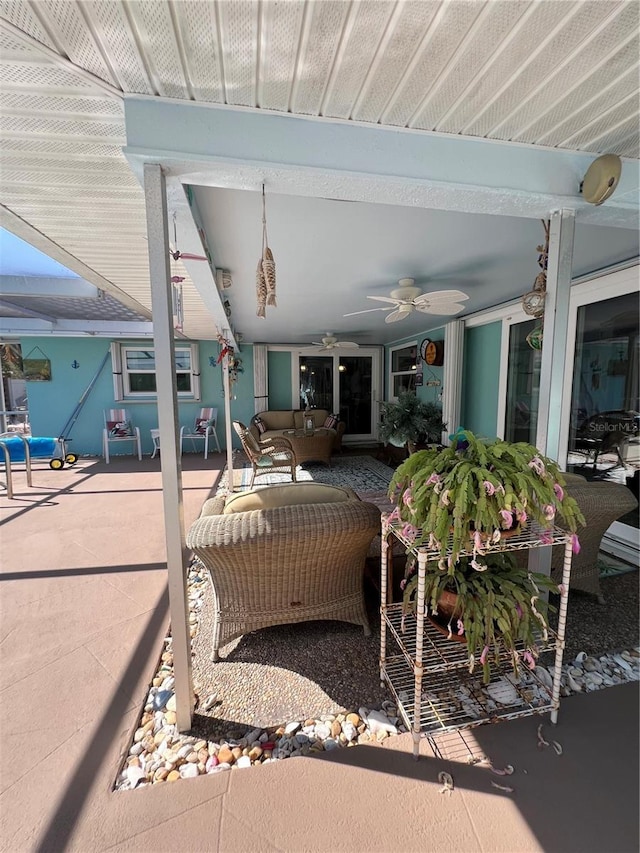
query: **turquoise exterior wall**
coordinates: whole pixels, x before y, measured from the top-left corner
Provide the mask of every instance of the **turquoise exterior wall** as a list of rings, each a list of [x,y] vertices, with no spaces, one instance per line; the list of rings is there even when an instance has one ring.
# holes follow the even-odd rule
[[[30,338],[21,340],[23,357],[37,345],[51,361],[52,380],[48,382],[27,382],[28,406],[33,436],[58,437],[74,411],[83,393],[95,375],[103,358],[110,350],[110,341],[106,339],[84,338]],[[108,408],[123,407],[129,409],[133,423],[140,428],[143,454],[152,453],[150,429],[158,426],[156,401],[143,402],[129,401],[115,403],[110,354],[72,429],[68,449],[81,455],[102,455],[103,410]],[[226,446],[222,367],[216,363],[220,347],[215,341],[200,341],[199,346],[201,378],[201,401],[178,401],[180,425],[191,425],[201,406],[215,406],[219,409],[217,431],[222,449]],[[232,383],[231,418],[247,423],[253,415],[253,348],[246,345],[238,355],[242,363],[237,382]],[[240,446],[234,431],[233,447]]]
[[[498,405],[498,380],[500,368],[501,333],[502,323],[498,321],[488,324],[471,328],[465,330],[462,390],[461,425],[479,435],[492,438],[496,437],[496,416]]]
[[[268,376],[269,410],[286,410],[299,408],[299,400],[292,401],[291,379],[292,357],[290,352],[278,351],[269,351],[268,356]]]

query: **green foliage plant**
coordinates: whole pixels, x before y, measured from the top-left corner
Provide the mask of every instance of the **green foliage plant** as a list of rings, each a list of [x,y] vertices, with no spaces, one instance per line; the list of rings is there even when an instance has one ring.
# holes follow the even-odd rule
[[[396,470],[389,485],[389,497],[396,506],[392,517],[403,523],[405,535],[417,545],[427,545],[440,553],[440,569],[453,569],[461,551],[473,549],[474,563],[482,569],[480,557],[486,544],[496,545],[515,524],[524,525],[531,518],[535,519],[543,530],[552,528],[555,523],[572,533],[574,550],[580,549],[576,531],[579,524],[585,525],[584,518],[576,502],[566,491],[566,483],[557,463],[541,454],[533,445],[478,438],[470,431],[460,430],[453,436],[452,444],[447,448],[421,450],[409,456]]]
[[[425,613],[435,616],[439,613],[438,603],[444,590],[458,594],[455,608],[445,619],[450,638],[455,634],[466,641],[470,673],[478,666],[482,668],[484,684],[490,682],[492,666],[498,666],[505,653],[510,660],[513,671],[517,675],[521,666],[533,668],[548,639],[549,611],[553,609],[539,594],[542,589],[559,592],[559,585],[546,576],[517,566],[513,552],[494,552],[486,556],[486,571],[479,572],[471,567],[471,557],[463,557],[447,572],[439,571],[437,561],[427,563],[425,582]],[[408,565],[409,578],[404,587],[403,600],[403,614],[416,611],[417,577],[414,558],[410,558]]]
[[[407,445],[410,453],[415,452],[415,447],[420,441],[440,444],[442,431],[448,427],[442,420],[442,413],[440,407],[435,403],[421,401],[413,392],[405,391],[399,394],[396,402],[385,401],[381,405],[381,422],[379,426],[379,436],[382,441],[398,446]]]
[[[565,481],[557,464],[529,444],[477,438],[471,431],[459,430],[451,437],[453,443],[445,449],[419,450],[398,466],[390,484],[389,497],[396,505],[388,520],[401,528],[403,537],[415,546],[427,546],[435,555],[427,564],[425,601],[426,613],[435,613],[443,590],[457,592],[457,606],[448,623],[449,632],[464,636],[468,648],[470,672],[479,663],[483,668],[485,682],[490,679],[491,663],[506,649],[516,672],[522,660],[535,667],[540,636],[545,641],[548,629],[548,604],[538,596],[541,589],[563,591],[551,578],[517,566],[512,553],[501,550],[506,532],[533,519],[540,525],[539,539],[552,541],[552,528],[557,524],[570,532],[574,551],[579,551],[577,526],[586,522],[575,500],[567,494]],[[411,576],[415,560],[410,551],[408,579],[404,581],[404,613],[414,610],[418,575]]]

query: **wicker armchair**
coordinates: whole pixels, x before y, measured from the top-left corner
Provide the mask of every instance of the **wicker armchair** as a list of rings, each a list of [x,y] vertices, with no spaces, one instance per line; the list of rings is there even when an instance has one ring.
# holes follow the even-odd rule
[[[576,589],[596,595],[600,603],[604,603],[600,585],[598,555],[602,538],[612,523],[638,506],[638,502],[631,491],[625,486],[617,483],[600,481],[588,481],[579,475],[565,474],[569,494],[575,498],[585,517],[586,526],[578,530],[581,548],[579,554],[573,554],[570,583],[571,589]],[[552,548],[552,577],[560,583],[562,574],[563,549],[560,545]],[[528,552],[517,552],[516,559],[520,565],[527,566]]]
[[[380,512],[375,505],[361,501],[352,492],[338,502],[304,503],[302,497],[307,483],[259,488],[253,493],[290,490],[291,497],[285,497],[286,505],[236,512],[225,512],[225,497],[216,497],[206,502],[201,517],[189,528],[187,545],[209,570],[214,599],[212,660],[218,660],[219,648],[242,634],[269,626],[322,619],[344,621],[363,626],[366,636],[370,634],[363,596],[363,572],[369,545],[380,529]],[[339,493],[345,490],[324,486]]]
[[[242,423],[238,421],[233,421],[233,426],[240,439],[244,451],[252,466],[252,477],[250,483],[252,489],[256,477],[273,472],[274,470],[289,471],[293,482],[296,482],[296,474],[297,460],[294,450],[290,441],[283,437],[275,437],[263,442],[257,441],[248,428]]]

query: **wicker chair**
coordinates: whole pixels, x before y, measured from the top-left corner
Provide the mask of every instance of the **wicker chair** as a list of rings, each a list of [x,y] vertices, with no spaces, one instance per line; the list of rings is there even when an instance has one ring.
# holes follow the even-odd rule
[[[249,488],[252,488],[255,480],[258,476],[272,473],[274,470],[289,471],[293,482],[296,482],[296,475],[297,459],[290,441],[285,438],[274,437],[264,442],[258,442],[247,427],[239,421],[233,421],[233,426],[240,439],[244,451],[252,466],[252,476]]]
[[[299,498],[308,483],[264,487],[254,491],[290,490],[289,505],[235,512],[224,512],[225,497],[216,497],[206,502],[201,516],[189,529],[187,545],[209,570],[213,590],[214,614],[212,660],[218,660],[219,648],[238,636],[269,626],[322,619],[344,621],[363,626],[365,635],[371,635],[363,597],[363,572],[369,545],[380,529],[380,512],[374,505],[349,496],[339,502],[301,503]]]
[[[569,494],[575,498],[585,518],[586,526],[578,530],[581,549],[579,554],[573,554],[570,587],[595,595],[600,603],[604,603],[600,585],[598,555],[602,538],[612,523],[638,506],[637,500],[627,487],[618,483],[598,481],[588,481],[579,475],[564,474]],[[559,582],[562,576],[563,550],[562,546],[554,546],[552,550],[552,577]],[[524,551],[516,555],[517,562],[526,567],[529,553]]]

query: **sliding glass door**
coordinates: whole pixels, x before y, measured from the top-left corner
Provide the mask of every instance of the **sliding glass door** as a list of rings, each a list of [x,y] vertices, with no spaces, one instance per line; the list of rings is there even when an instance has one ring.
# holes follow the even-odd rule
[[[299,353],[294,356],[294,372],[297,376],[297,388],[293,394],[299,408],[322,408],[338,415],[346,425],[344,439],[345,443],[376,440],[378,419],[378,403],[381,393],[381,362],[379,350],[373,348],[361,349],[348,354],[340,353],[338,348],[335,353]]]

